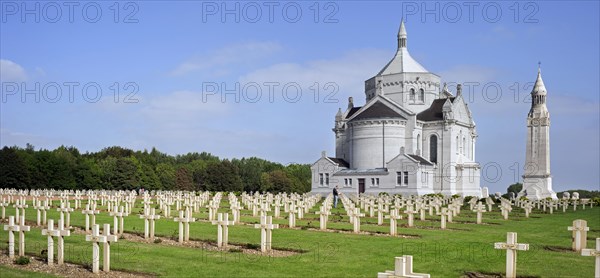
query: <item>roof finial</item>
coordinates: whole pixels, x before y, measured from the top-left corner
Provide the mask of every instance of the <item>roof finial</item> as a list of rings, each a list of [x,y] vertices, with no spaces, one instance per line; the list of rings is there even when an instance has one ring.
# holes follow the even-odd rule
[[[398,33],[397,37],[398,39],[398,48],[406,48],[407,34],[403,18],[402,18]]]
[[[541,73],[541,61],[538,61],[538,73]]]

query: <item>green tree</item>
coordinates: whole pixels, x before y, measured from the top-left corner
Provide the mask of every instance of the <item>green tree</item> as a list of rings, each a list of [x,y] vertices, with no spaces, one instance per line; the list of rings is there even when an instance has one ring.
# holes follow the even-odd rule
[[[175,174],[175,170],[173,166],[169,164],[165,163],[159,163],[156,167],[156,173],[158,177],[160,184],[160,188],[158,189],[169,190],[174,189],[175,185],[176,178]]]
[[[22,189],[29,188],[30,184],[29,170],[26,163],[25,159],[17,152],[16,148],[11,148],[5,147],[0,150],[0,186],[8,188]]]
[[[78,186],[78,189],[102,189],[102,172],[99,165],[91,158],[81,158],[78,163],[75,176],[76,176],[76,182]]]
[[[504,198],[508,198],[510,193],[511,192],[512,192],[517,196],[519,192],[521,192],[523,185],[522,183],[515,183],[511,185],[507,188],[507,193],[502,195]]]
[[[228,160],[224,160],[220,162],[211,162],[207,165],[205,177],[203,177],[204,183],[207,190],[216,191],[239,191],[243,190],[242,180],[239,175],[237,167]]]
[[[261,174],[261,190],[275,193],[282,192],[291,192],[294,186],[294,182],[288,175],[285,171],[281,170],[275,170],[270,172]]]
[[[177,169],[176,174],[176,183],[175,188],[179,190],[185,190],[190,191],[194,190],[194,188],[192,176],[188,169],[184,167],[181,167]]]

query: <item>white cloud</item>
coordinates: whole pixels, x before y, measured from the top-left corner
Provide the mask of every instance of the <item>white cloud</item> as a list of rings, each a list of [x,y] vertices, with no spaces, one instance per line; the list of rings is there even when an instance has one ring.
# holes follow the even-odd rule
[[[229,66],[236,64],[243,64],[258,60],[268,55],[270,55],[282,49],[281,45],[275,42],[248,42],[244,43],[224,47],[210,53],[206,53],[192,58],[182,63],[169,73],[173,76],[182,76],[197,71],[208,71],[212,74],[224,75],[229,73]]]
[[[349,52],[337,58],[326,60],[315,60],[302,63],[281,63],[258,69],[240,77],[240,83],[245,84],[251,82],[255,82],[261,84],[265,82],[278,82],[282,84],[294,82],[299,84],[303,90],[307,90],[317,82],[320,86],[322,91],[325,83],[332,82],[338,85],[339,91],[342,95],[362,95],[364,92],[364,81],[369,78],[375,75],[388,60],[392,58],[393,53],[385,51],[370,49],[363,49]]]
[[[27,80],[27,74],[24,68],[18,64],[10,60],[0,59],[0,80],[3,82],[21,82]]]
[[[165,95],[148,98],[144,101],[139,103],[143,105],[141,111],[144,116],[150,119],[162,122],[166,121],[171,122],[180,121],[185,123],[187,121],[196,122],[200,119],[208,116],[213,117],[217,115],[223,115],[228,111],[227,104],[223,103],[217,98],[203,97],[203,92],[185,91],[176,91]]]

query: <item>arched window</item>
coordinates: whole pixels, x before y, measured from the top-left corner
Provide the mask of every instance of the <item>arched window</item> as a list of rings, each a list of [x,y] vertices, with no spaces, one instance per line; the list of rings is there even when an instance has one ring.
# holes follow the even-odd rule
[[[467,153],[466,144],[466,140],[464,136],[462,139],[463,140],[462,144],[463,146],[462,151],[463,149],[463,154],[466,154]]]
[[[419,101],[423,102],[424,100],[424,95],[425,93],[423,89],[420,89],[419,96]]]
[[[429,155],[429,160],[434,163],[437,163],[437,157],[438,139],[436,135],[432,135],[430,138]]]
[[[411,88],[410,91],[410,96],[409,96],[411,101],[414,101],[415,99],[415,92],[414,88]]]

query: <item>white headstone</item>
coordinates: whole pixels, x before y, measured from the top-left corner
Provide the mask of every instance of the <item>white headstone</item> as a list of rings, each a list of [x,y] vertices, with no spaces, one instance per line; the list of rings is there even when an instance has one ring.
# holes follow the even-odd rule
[[[503,242],[495,243],[495,249],[506,249],[506,278],[516,278],[516,273],[517,251],[527,251],[529,248],[529,244],[517,243],[517,233],[509,232],[507,235],[507,242],[505,243]]]
[[[581,251],[581,255],[584,256],[591,256],[595,257],[595,273],[594,277],[600,277],[600,238],[596,238],[596,244],[595,249],[582,249]]]

